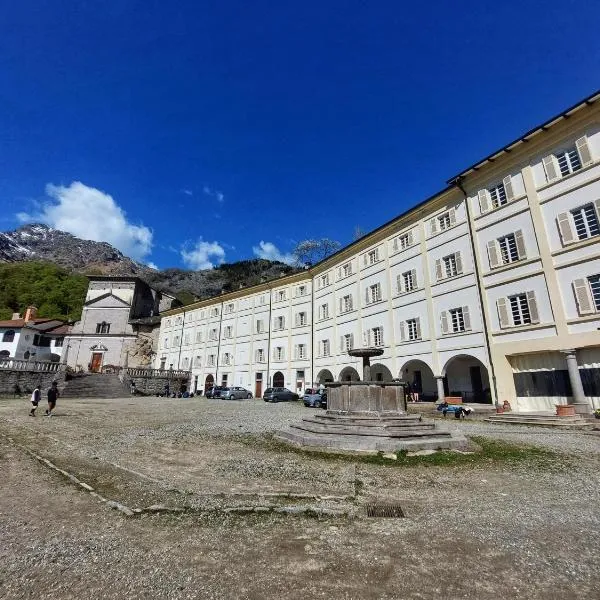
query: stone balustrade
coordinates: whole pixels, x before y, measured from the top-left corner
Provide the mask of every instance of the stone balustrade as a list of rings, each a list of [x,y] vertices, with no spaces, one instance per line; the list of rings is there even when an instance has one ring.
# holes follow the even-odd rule
[[[0,360],[0,369],[6,370],[23,371],[46,373],[57,373],[65,368],[61,363],[46,361],[35,361],[9,358]]]
[[[127,368],[126,371],[128,376],[132,378],[136,378],[140,377],[147,378],[176,379],[189,379],[191,376],[191,372],[183,370],[165,369],[157,369],[138,367],[140,368]]]

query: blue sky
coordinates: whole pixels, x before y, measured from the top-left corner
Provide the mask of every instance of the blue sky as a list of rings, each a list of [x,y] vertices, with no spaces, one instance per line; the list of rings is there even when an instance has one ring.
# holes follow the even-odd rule
[[[171,2],[118,0],[108,2],[0,0],[0,202],[0,230],[12,229],[23,222],[40,220],[86,238],[107,240],[137,259],[165,268],[171,266],[202,267],[256,256],[285,257],[298,240],[326,236],[349,244],[356,227],[369,231],[442,188],[450,176],[600,87],[599,2],[566,0],[485,2],[311,1],[297,2],[235,1]]]

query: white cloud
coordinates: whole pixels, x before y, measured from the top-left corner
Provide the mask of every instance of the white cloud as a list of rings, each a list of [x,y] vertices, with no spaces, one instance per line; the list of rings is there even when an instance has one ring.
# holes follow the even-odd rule
[[[192,190],[187,189],[183,189],[182,192],[184,194],[189,196],[193,196],[193,194]]]
[[[110,195],[98,189],[86,185],[75,180],[67,187],[47,184],[45,192],[53,201],[41,203],[34,214],[18,213],[17,218],[23,222],[42,222],[53,228],[68,232],[83,239],[108,242],[130,257],[140,260],[150,253],[152,248],[153,233],[148,227],[141,225],[134,225],[127,220],[126,214]]]
[[[209,269],[217,265],[222,264],[225,260],[225,250],[217,241],[209,242],[203,241],[201,237],[190,250],[185,247],[181,249],[180,253],[185,265],[189,268],[194,270]]]
[[[258,246],[253,246],[253,251],[256,256],[260,258],[275,261],[279,261],[288,264],[293,264],[295,260],[294,256],[290,253],[283,254],[272,242],[266,242],[261,240]]]
[[[151,269],[155,270],[159,270],[159,268],[156,264],[152,262],[149,262],[145,265]]]
[[[212,198],[215,198],[219,203],[223,203],[224,201],[224,194],[221,192],[217,190],[212,189],[208,186],[204,186],[203,189],[203,193],[208,196]]]

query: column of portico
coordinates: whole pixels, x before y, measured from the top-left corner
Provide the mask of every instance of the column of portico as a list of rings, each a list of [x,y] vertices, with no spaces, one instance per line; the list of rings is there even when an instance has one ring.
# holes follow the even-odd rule
[[[575,408],[575,412],[579,414],[592,414],[592,407],[590,402],[586,399],[578,367],[576,351],[577,350],[571,349],[561,351],[565,356],[567,364],[569,379],[573,394],[571,404],[573,404]]]
[[[437,387],[438,397],[438,401],[443,401],[445,398],[444,381],[444,377],[442,376],[435,376]]]

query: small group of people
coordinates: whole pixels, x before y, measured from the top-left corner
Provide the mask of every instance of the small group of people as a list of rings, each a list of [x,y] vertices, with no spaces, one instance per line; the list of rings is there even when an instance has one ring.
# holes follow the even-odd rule
[[[471,407],[456,404],[450,404],[445,400],[437,404],[436,410],[441,412],[445,418],[448,413],[453,413],[455,418],[458,419],[464,418],[470,415],[474,412],[474,409]]]
[[[51,417],[56,406],[57,400],[60,394],[57,381],[53,381],[47,392],[47,396],[48,406],[45,412],[45,416]],[[40,388],[42,386],[37,386],[32,393],[31,400],[32,407],[29,413],[29,416],[36,417],[35,412],[42,399],[42,396]]]

